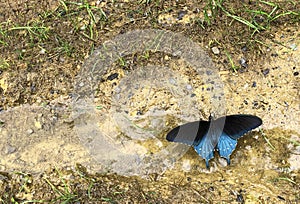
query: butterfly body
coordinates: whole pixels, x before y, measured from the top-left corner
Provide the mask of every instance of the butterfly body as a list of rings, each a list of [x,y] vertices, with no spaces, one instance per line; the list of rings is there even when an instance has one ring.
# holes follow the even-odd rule
[[[235,149],[237,145],[237,140],[246,133],[251,130],[261,125],[262,121],[259,117],[251,115],[241,114],[236,115],[231,115],[222,117],[215,120],[210,119],[209,121],[196,121],[184,124],[175,128],[168,133],[166,139],[169,141],[182,143],[193,146],[195,150],[201,157],[205,159],[207,168],[209,168],[209,160],[213,158],[215,149],[219,152],[220,156],[226,158],[228,164],[230,164],[230,156]]]

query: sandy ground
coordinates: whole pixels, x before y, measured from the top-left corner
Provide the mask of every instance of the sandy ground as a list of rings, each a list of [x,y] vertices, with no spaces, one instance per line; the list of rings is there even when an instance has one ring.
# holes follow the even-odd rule
[[[223,87],[224,95],[222,99],[223,111],[227,114],[243,113],[256,115],[262,118],[264,124],[260,128],[240,139],[237,148],[231,156],[232,164],[228,167],[223,159],[217,156],[211,161],[211,170],[206,170],[204,161],[191,149],[185,146],[172,146],[173,155],[161,153],[170,145],[165,139],[166,134],[173,126],[201,118],[207,119],[210,113],[216,111],[218,105],[210,103],[212,88],[218,89],[217,85],[208,84],[201,74],[194,71],[192,66],[175,56],[163,53],[143,53],[137,56],[124,57],[125,62],[140,59],[140,64],[134,64],[124,69],[121,62],[112,63],[111,67],[105,71],[99,71],[95,90],[95,99],[86,107],[80,107],[85,111],[92,111],[94,115],[80,115],[77,108],[74,114],[74,95],[80,83],[74,83],[85,70],[91,70],[94,55],[86,55],[87,59],[73,60],[77,55],[66,58],[59,56],[52,64],[49,60],[37,62],[41,72],[36,68],[28,72],[28,61],[14,63],[19,68],[1,71],[0,80],[2,99],[2,105],[5,109],[0,112],[1,127],[0,138],[0,172],[27,172],[39,175],[54,166],[58,168],[72,168],[77,164],[84,165],[89,173],[115,173],[121,176],[112,178],[112,182],[122,176],[130,176],[123,181],[125,185],[138,179],[142,189],[155,192],[160,191],[161,199],[190,202],[229,201],[241,199],[251,202],[265,201],[270,203],[286,200],[293,202],[299,201],[300,144],[300,104],[299,69],[300,65],[299,32],[297,26],[276,30],[271,40],[265,40],[264,55],[250,57],[245,51],[239,51],[234,55],[237,60],[246,59],[248,64],[237,72],[231,71],[229,63],[224,63],[226,49],[217,43],[212,50],[205,41],[196,43],[207,52],[206,57],[214,63],[214,69]],[[159,15],[157,24],[161,25],[167,22],[170,26],[179,21],[167,15]],[[134,162],[149,155],[158,158],[154,163],[144,159],[141,166],[135,166]],[[190,18],[185,18],[179,22],[184,24],[195,16],[194,12],[188,12]],[[31,88],[37,86],[37,90],[33,95],[23,94]],[[176,147],[185,152],[176,159]],[[56,8],[55,4],[47,4],[47,9]],[[169,79],[176,79],[179,84],[174,85]],[[30,85],[23,90],[25,79]],[[28,53],[34,53],[41,48],[33,49]],[[137,155],[134,160],[126,155]],[[127,23],[119,21],[119,27]],[[111,32],[110,36],[116,36],[116,32]],[[3,53],[1,60],[8,57]]]

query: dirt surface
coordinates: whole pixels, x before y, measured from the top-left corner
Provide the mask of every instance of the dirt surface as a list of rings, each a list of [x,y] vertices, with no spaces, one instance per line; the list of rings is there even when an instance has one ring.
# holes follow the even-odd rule
[[[300,203],[300,173],[300,95],[299,91],[300,43],[299,21],[300,4],[293,2],[276,2],[277,7],[259,2],[245,2],[241,5],[227,2],[218,7],[216,1],[176,1],[155,3],[150,1],[133,2],[97,1],[81,2],[45,1],[38,4],[34,1],[0,1],[0,74],[0,121],[0,201],[4,203],[38,202],[69,203],[220,203],[224,202],[251,203]],[[78,80],[86,68],[90,69],[91,59],[104,42],[120,35],[138,29],[161,29],[180,33],[200,46],[212,60],[223,85],[226,114],[244,113],[258,115],[264,121],[261,129],[247,134],[238,141],[238,145],[231,157],[233,163],[229,166],[217,155],[210,163],[212,167],[207,171],[204,162],[192,148],[161,171],[150,165],[150,171],[131,175],[122,170],[131,164],[119,160],[124,166],[107,171],[106,157],[115,159],[113,149],[101,148],[106,154],[97,151],[91,138],[81,136],[94,134],[82,128],[82,121],[91,121],[95,118],[80,118],[73,112],[74,99],[78,89]],[[209,102],[211,87],[206,84],[204,78],[193,70],[191,66],[178,57],[161,52],[145,51],[123,56],[99,76],[94,93],[94,108],[97,116],[94,128],[99,128],[105,137],[109,137],[128,153],[135,147],[139,148],[138,154],[153,155],[170,144],[164,139],[166,133],[175,125],[201,118],[207,119],[217,105]],[[114,107],[117,88],[127,83],[140,84],[140,78],[143,82],[131,98],[129,91],[123,90],[120,101],[128,105],[127,115],[131,122],[129,126]],[[175,90],[166,85],[168,80],[156,87],[151,85],[158,78],[178,79],[179,87]],[[259,32],[228,14],[250,19],[258,25]],[[169,67],[171,75],[159,68],[157,72],[151,72],[153,64],[157,67]],[[294,13],[271,20],[272,15],[287,11]],[[268,18],[261,13],[252,13],[248,10],[261,10],[270,13],[274,10]],[[166,116],[161,117],[160,112],[153,117],[156,109],[165,110]],[[142,133],[132,129],[132,124],[142,128]],[[154,131],[158,139],[150,137]],[[179,106],[185,101],[185,106]],[[169,162],[172,155],[168,155]]]

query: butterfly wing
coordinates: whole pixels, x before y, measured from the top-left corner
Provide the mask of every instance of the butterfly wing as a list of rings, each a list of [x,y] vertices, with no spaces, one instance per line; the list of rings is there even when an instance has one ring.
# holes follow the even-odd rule
[[[202,139],[199,144],[195,145],[194,146],[195,151],[204,159],[205,159],[207,169],[208,167],[209,169],[209,160],[213,158],[214,156],[214,150],[215,146],[212,145],[211,141],[207,135],[205,135]]]
[[[167,140],[169,141],[182,143],[190,145],[192,145],[197,153],[203,158],[206,160],[206,166],[209,167],[208,161],[212,158],[213,158],[213,152],[216,145],[213,145],[210,139],[207,135],[210,126],[210,122],[208,121],[194,121],[196,122],[191,122],[177,127],[171,130],[167,135]]]
[[[167,135],[166,139],[169,141],[173,142],[177,142],[189,145],[195,145],[199,144],[204,136],[207,132],[209,127],[209,122],[207,121],[197,121],[193,122],[187,123],[186,124],[179,126],[171,130]]]
[[[221,157],[226,158],[228,165],[230,164],[230,156],[235,149],[237,144],[237,140],[233,139],[227,135],[224,131],[220,138],[217,147],[217,149]]]
[[[223,132],[231,138],[236,140],[249,131],[253,129],[254,129],[262,124],[262,120],[258,117],[253,115],[240,114],[238,115],[232,115],[226,116],[225,124],[224,127]]]
[[[217,148],[219,152],[220,156],[226,158],[228,165],[230,164],[230,156],[235,149],[237,144],[237,139],[249,131],[261,125],[262,124],[262,120],[258,117],[257,116],[242,114],[238,114],[240,115],[232,115],[226,116],[225,121],[224,128],[221,136],[218,142]]]

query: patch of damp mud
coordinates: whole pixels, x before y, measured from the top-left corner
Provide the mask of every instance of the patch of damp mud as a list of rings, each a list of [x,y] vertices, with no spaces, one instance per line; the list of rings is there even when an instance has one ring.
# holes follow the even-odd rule
[[[94,139],[92,133],[85,129],[73,129],[79,121],[90,121],[87,118],[72,114],[72,99],[67,97],[52,101],[46,107],[35,105],[24,105],[0,112],[1,128],[0,146],[1,154],[0,165],[2,171],[13,171],[44,172],[50,165],[58,167],[71,166],[78,163],[88,166],[92,172],[105,172],[109,170],[108,166],[113,167],[112,169],[123,174],[132,174],[124,171],[129,167],[134,168],[131,155],[136,155],[136,159],[143,158],[146,163],[138,164],[147,166],[147,172],[137,173],[143,175],[156,171],[157,166],[161,166],[160,162],[165,162],[164,170],[171,167],[176,160],[167,162],[162,160],[173,160],[173,156],[190,147],[176,143],[168,151],[173,154],[168,155],[163,151],[169,144],[164,138],[170,126],[175,126],[179,123],[195,120],[208,116],[209,104],[208,93],[210,89],[182,60],[176,62],[168,58],[170,68],[163,68],[169,71],[163,72],[155,66],[147,66],[142,69],[127,72],[120,68],[113,69],[104,75],[95,96],[93,110],[97,113],[96,126],[109,142],[114,144],[114,149],[109,145],[98,146],[100,142]],[[128,111],[126,117],[118,112],[117,107],[114,103],[125,104]],[[78,134],[88,134],[86,141],[79,140]],[[86,149],[85,143],[91,143],[92,154]],[[148,159],[159,152],[155,161]],[[161,79],[156,85],[151,82]],[[130,156],[120,157],[120,153]],[[116,74],[118,73],[117,77],[110,77]],[[129,88],[136,85],[134,89]],[[123,87],[122,91],[115,89],[119,89]]]
[[[104,79],[111,79],[108,77],[118,73],[118,77],[111,80],[104,80],[99,85],[99,91],[95,98],[95,106],[102,107],[95,112],[99,116],[96,123],[98,133],[92,133],[86,134],[91,127],[83,127],[79,124],[77,124],[79,135],[86,135],[90,144],[86,144],[92,155],[97,161],[110,169],[114,172],[118,172],[119,174],[144,176],[150,173],[158,172],[162,173],[167,169],[173,166],[179,153],[186,151],[187,146],[179,144],[171,144],[166,141],[165,137],[170,126],[175,126],[179,123],[187,121],[193,121],[203,117],[204,107],[209,108],[209,104],[207,87],[202,80],[194,80],[194,75],[186,75],[188,67],[179,61],[178,63],[172,62],[170,68],[150,65],[139,68],[126,73],[117,68],[110,71],[103,76]],[[202,92],[202,97],[194,97],[201,92]]]
[[[0,171],[25,171],[33,173],[41,173],[50,167],[48,166],[55,166],[59,168],[76,165],[74,164],[79,163],[88,165],[91,160],[87,152],[80,143],[76,134],[73,129],[72,121],[68,120],[69,111],[64,99],[59,102],[56,102],[56,105],[44,107],[33,105],[25,105],[9,109],[0,113],[1,126],[0,131]],[[64,100],[63,104],[60,103]]]
[[[196,194],[201,195],[208,199],[210,198],[215,201],[225,201],[222,199],[236,200],[240,197],[247,203],[258,202],[267,200],[271,203],[278,202],[278,197],[288,200],[297,202],[298,196],[297,196],[299,176],[299,168],[294,165],[299,164],[299,157],[297,162],[290,160],[300,156],[299,152],[291,151],[295,146],[290,146],[289,141],[281,137],[283,135],[290,136],[296,133],[292,131],[282,130],[278,129],[264,130],[264,135],[271,135],[275,138],[270,139],[271,146],[265,140],[261,133],[256,131],[245,135],[242,139],[239,140],[238,146],[231,156],[231,164],[229,167],[223,159],[216,155],[214,159],[210,161],[211,169],[209,170],[205,169],[204,161],[191,149],[178,161],[173,169],[166,172],[161,176],[160,180],[170,183],[174,183],[186,186]],[[175,191],[174,195],[182,198],[191,192],[179,188]],[[300,138],[298,133],[297,138]]]

